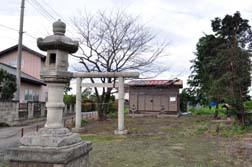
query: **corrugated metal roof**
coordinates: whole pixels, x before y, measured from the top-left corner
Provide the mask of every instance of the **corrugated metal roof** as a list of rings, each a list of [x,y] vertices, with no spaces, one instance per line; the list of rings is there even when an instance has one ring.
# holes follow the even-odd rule
[[[182,80],[178,79],[173,79],[171,80],[133,80],[128,83],[129,86],[173,86],[171,85],[182,87],[183,85],[183,84]]]

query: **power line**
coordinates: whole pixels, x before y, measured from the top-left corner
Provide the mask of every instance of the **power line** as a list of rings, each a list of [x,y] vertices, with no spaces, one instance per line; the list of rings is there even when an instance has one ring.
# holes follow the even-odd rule
[[[38,39],[37,38],[30,34],[26,32],[24,32],[24,35],[26,35],[34,39]]]
[[[1,27],[14,31],[18,32],[20,31],[16,29],[11,27],[0,24],[0,28]],[[27,32],[23,32],[24,34],[25,35],[34,39],[38,39],[32,35],[31,34]]]
[[[16,29],[11,27],[0,24],[0,28],[1,27],[11,30],[19,32],[17,31],[20,31]]]
[[[1,38],[6,38],[13,41],[17,41],[17,39],[13,37],[6,36],[2,36],[0,35]]]
[[[58,17],[62,19],[62,20],[66,22],[67,20],[65,17],[60,14],[58,13],[60,12],[58,12],[50,5],[45,1],[47,0],[42,0],[44,3],[50,10],[51,11]],[[72,33],[70,34],[74,35],[74,33],[70,31],[69,30],[68,28],[67,31],[67,32]],[[71,24],[69,24],[70,26],[71,28]],[[48,13],[50,13],[49,10]]]
[[[34,5],[33,1],[29,0],[27,0],[28,4],[32,7],[42,16],[47,20],[50,22],[53,20],[51,17],[42,10],[35,4]]]
[[[50,5],[44,0],[42,0],[46,6],[48,6],[51,10],[52,11],[53,11],[55,15],[57,15],[60,19],[61,17],[61,15],[55,10],[50,6],[52,5]]]
[[[37,6],[41,9],[50,17],[55,20],[56,19],[52,16],[54,15],[51,15],[40,3],[36,0],[31,1],[34,2],[36,5],[37,3]]]
[[[61,18],[66,21],[68,20],[66,19],[58,12],[50,5],[44,0],[41,1],[45,2],[42,4],[46,4],[44,6],[47,6],[50,10],[51,11],[50,13],[49,10],[41,5],[41,3],[40,3],[36,0],[27,0],[28,3],[39,13],[50,22],[52,21],[56,21],[56,20],[52,13],[51,15],[51,12],[54,13],[57,17]],[[75,34],[68,29],[67,28],[67,32],[71,33],[73,35]],[[69,23],[70,27],[72,27],[71,24],[70,25]]]

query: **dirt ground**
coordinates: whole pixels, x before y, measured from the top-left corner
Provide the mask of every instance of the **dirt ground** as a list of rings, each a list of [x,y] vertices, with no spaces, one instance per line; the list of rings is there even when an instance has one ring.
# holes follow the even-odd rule
[[[173,118],[126,118],[126,126],[130,133],[124,136],[118,136],[113,134],[113,132],[117,126],[117,119],[113,119],[106,122],[90,121],[86,127],[87,131],[82,136],[83,140],[88,140],[93,142],[93,149],[90,153],[90,159],[91,167],[174,167],[252,167],[251,153],[252,147],[252,139],[250,136],[242,137],[222,137],[218,135],[209,135],[208,132],[212,130],[211,117],[203,116],[185,116],[187,117]]]

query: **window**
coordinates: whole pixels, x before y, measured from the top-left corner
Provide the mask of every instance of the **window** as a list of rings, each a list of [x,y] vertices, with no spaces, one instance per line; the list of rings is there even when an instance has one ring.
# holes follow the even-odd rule
[[[55,53],[51,53],[50,55],[49,64],[55,64],[56,62],[56,54]]]
[[[25,92],[25,101],[32,101],[32,93],[33,93],[31,89],[26,89]]]
[[[31,90],[29,90],[28,97],[28,101],[32,101],[33,97],[33,91]]]
[[[176,102],[176,97],[170,97],[170,102]]]
[[[26,89],[25,92],[25,96],[24,94],[25,98],[25,101],[39,101],[39,94],[35,92],[31,89]]]
[[[39,94],[38,93],[34,93],[33,97],[33,101],[39,101]]]
[[[25,96],[24,94],[25,98],[24,96],[25,101],[28,101],[29,97],[29,90],[27,88],[25,91]]]
[[[48,92],[46,92],[45,95],[45,100],[47,103],[48,99]]]

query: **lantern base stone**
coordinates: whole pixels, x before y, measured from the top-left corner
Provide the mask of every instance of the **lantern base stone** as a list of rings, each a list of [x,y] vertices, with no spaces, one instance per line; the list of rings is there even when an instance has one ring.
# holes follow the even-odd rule
[[[10,167],[88,167],[88,161],[89,153],[92,149],[91,142],[86,142],[82,141],[79,135],[71,132],[66,128],[41,128],[38,133],[28,134],[21,139],[21,145],[17,148],[8,149],[5,159],[10,161]]]
[[[115,129],[114,134],[119,135],[124,135],[128,134],[128,130],[124,129],[126,130],[116,130]]]

